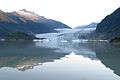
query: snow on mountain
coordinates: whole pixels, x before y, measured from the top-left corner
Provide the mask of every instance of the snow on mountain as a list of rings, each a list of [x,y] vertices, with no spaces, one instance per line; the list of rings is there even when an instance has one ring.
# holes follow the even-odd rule
[[[14,15],[16,15],[20,18],[19,19],[23,21],[24,22],[30,21],[41,24],[50,25],[49,27],[54,28],[70,28],[70,27],[63,23],[55,20],[45,18],[44,16],[40,16],[37,14],[31,11],[28,11],[25,9],[21,10],[20,10],[14,13]],[[16,13],[16,14],[15,14],[15,13]]]
[[[21,16],[28,20],[30,20],[34,22],[38,22],[43,19],[47,19],[42,16],[40,16],[33,12],[29,11],[28,11],[25,9],[22,10],[20,10],[15,13],[17,13]]]

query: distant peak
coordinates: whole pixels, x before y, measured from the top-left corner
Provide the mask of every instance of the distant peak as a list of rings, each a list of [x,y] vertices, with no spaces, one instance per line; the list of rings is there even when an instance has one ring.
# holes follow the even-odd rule
[[[20,9],[22,10],[18,10],[17,12],[22,12],[20,11],[24,12],[28,12],[27,11],[26,9]]]
[[[40,16],[32,11],[28,11],[25,9],[23,9],[15,12],[18,14],[19,14],[19,15],[27,20],[31,20],[35,22],[39,22],[39,20],[46,19],[46,18]]]
[[[0,8],[0,12],[4,12],[1,10]]]
[[[25,9],[23,9],[16,12],[19,12],[17,13],[21,12],[33,14],[36,14],[32,11],[28,11]]]
[[[25,9],[20,10],[26,12],[28,11]]]

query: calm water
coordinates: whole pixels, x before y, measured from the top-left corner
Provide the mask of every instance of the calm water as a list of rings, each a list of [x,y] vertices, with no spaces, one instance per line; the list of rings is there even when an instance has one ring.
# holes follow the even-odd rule
[[[52,43],[52,42],[47,43],[37,42],[32,43],[30,42],[0,42],[0,80],[120,80],[120,50],[119,46],[112,45],[107,43],[64,43],[56,42]]]

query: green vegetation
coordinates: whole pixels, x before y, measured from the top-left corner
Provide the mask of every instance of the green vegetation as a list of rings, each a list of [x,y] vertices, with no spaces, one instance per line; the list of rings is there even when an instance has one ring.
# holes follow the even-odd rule
[[[114,37],[114,38],[109,41],[111,42],[120,42],[120,37]]]
[[[23,41],[21,40],[31,40],[35,39],[35,36],[27,34],[28,33],[20,32],[13,32],[9,34],[8,34],[5,39],[8,40]]]

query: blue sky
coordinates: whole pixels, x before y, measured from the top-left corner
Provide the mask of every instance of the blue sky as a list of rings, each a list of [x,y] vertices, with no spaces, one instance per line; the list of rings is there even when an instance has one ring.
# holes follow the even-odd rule
[[[33,11],[38,14],[42,16],[45,16],[47,18],[54,19],[62,22],[72,27],[75,27],[81,25],[88,24],[92,22],[100,22],[105,16],[110,14],[111,13],[119,7],[120,7],[120,0],[0,0],[0,9],[6,12],[17,11],[17,10],[26,9],[32,11]]]

